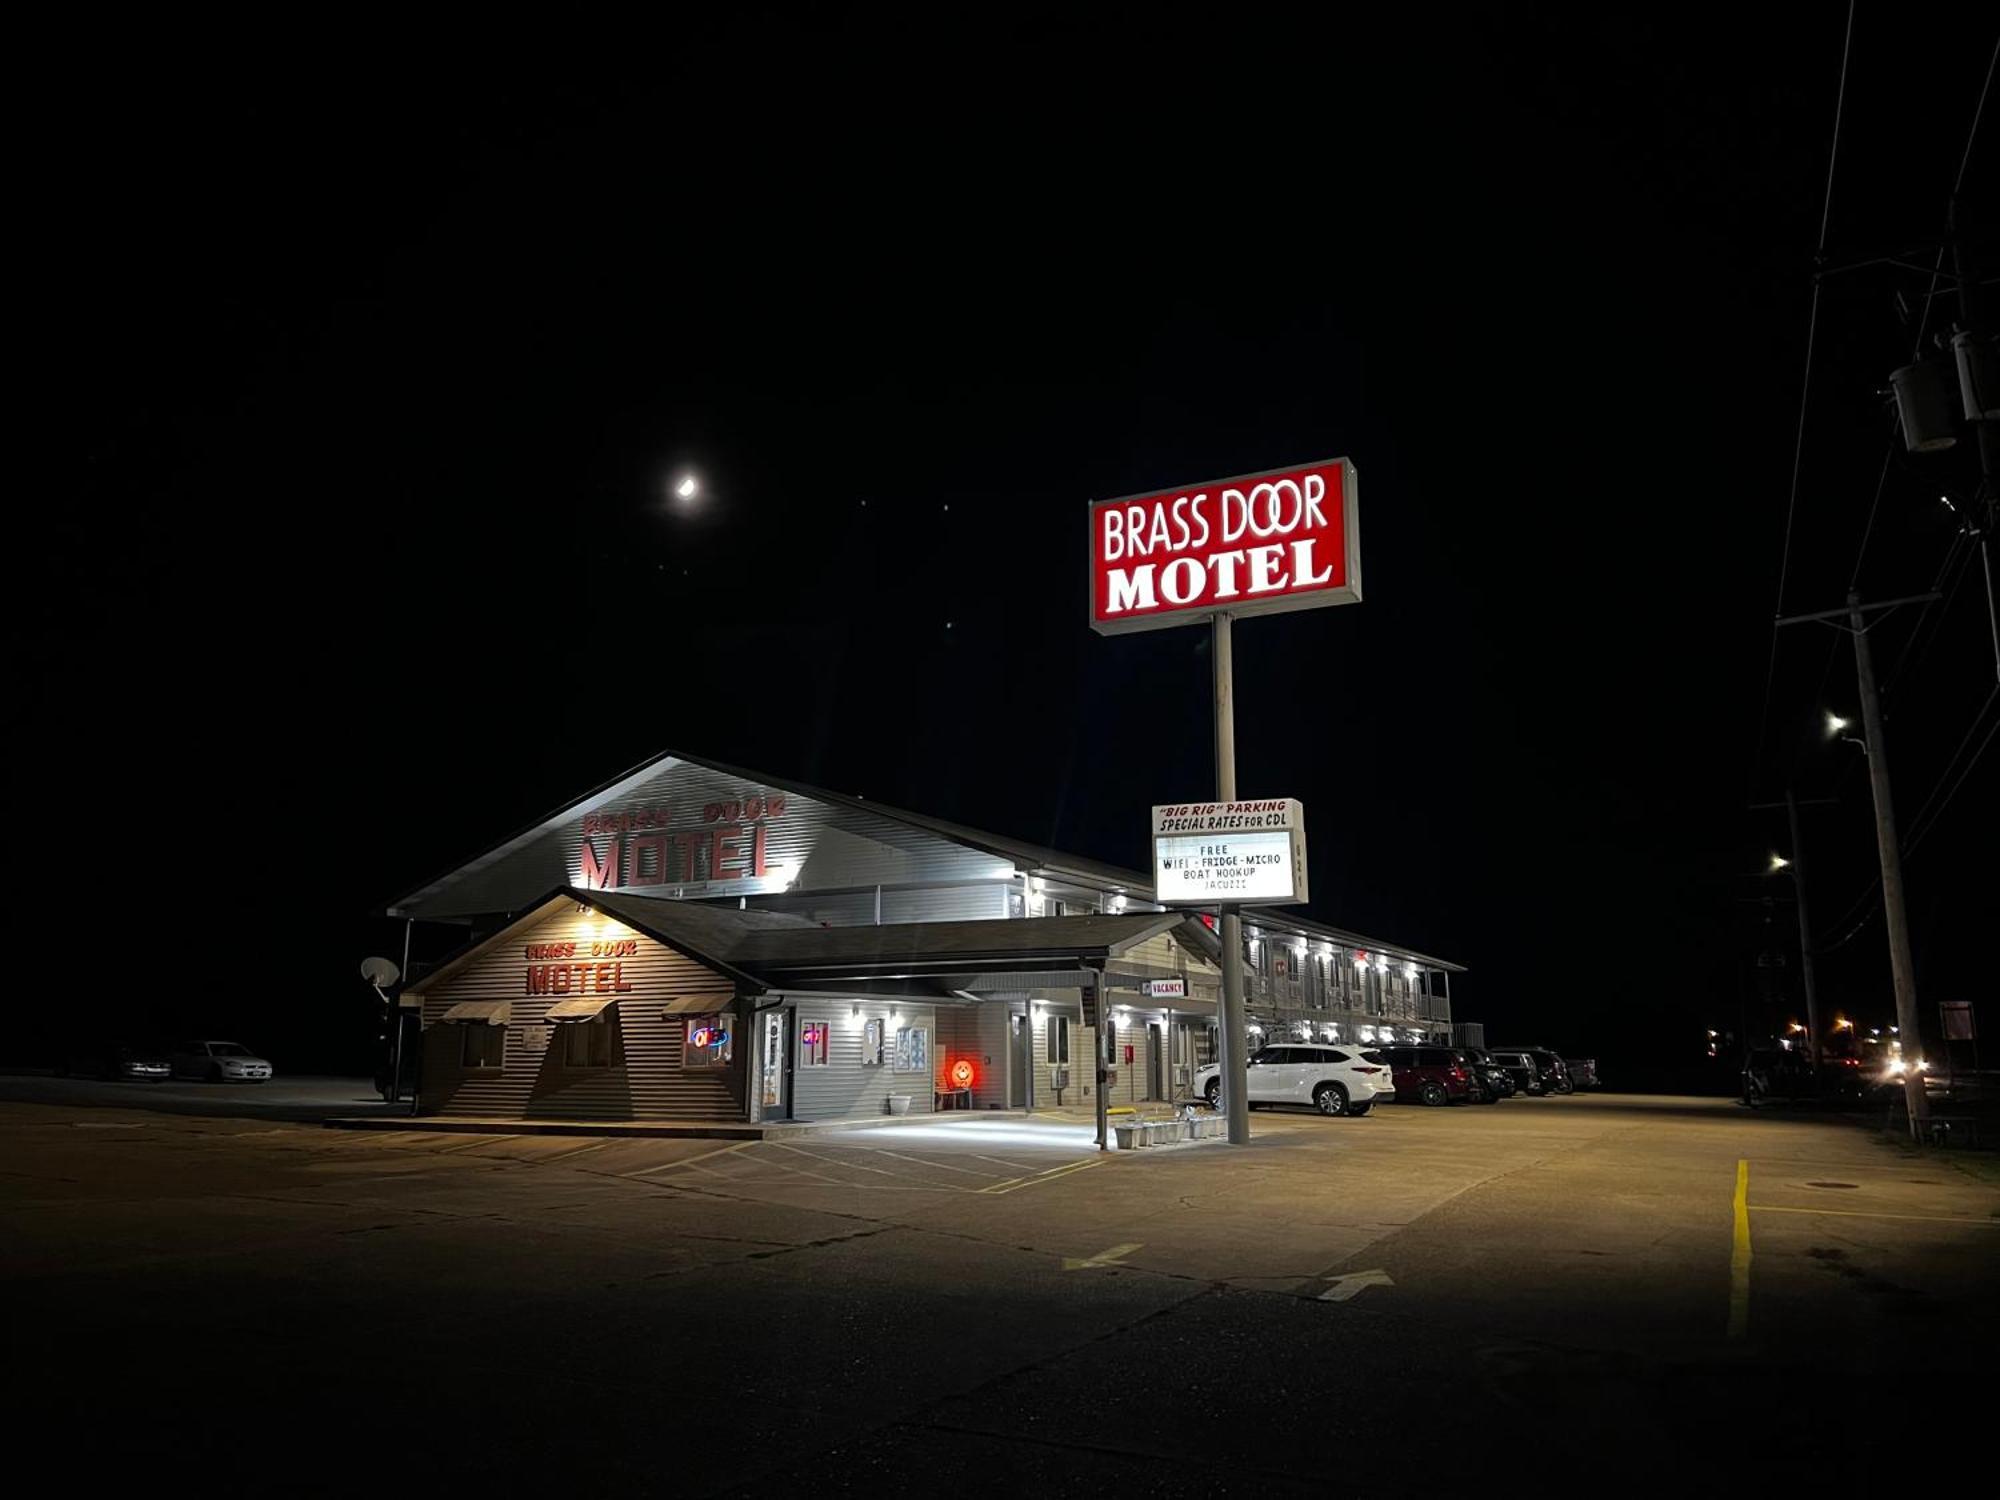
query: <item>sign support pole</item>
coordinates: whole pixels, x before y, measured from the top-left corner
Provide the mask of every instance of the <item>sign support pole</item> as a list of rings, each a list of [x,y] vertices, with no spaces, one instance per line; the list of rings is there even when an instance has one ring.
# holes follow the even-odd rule
[[[1227,1138],[1231,1144],[1247,1144],[1250,1139],[1247,1088],[1247,1036],[1245,1023],[1242,924],[1237,903],[1225,902],[1219,906],[1223,980],[1218,1056],[1222,1098],[1227,1117]],[[1233,647],[1231,615],[1220,611],[1213,617],[1214,728],[1218,802],[1237,800],[1233,710]]]
[[[1108,987],[1108,972],[1100,969],[1093,972],[1096,1000],[1093,1035],[1095,1082],[1095,1137],[1099,1152],[1109,1151],[1107,1080],[1110,1065],[1106,1023],[1112,1012]]]

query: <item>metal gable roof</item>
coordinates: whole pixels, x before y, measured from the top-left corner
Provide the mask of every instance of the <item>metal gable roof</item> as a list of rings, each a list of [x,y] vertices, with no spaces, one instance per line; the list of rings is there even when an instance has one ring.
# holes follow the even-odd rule
[[[1135,913],[995,921],[924,922],[878,926],[825,927],[781,914],[567,887],[556,890],[499,931],[464,948],[405,989],[404,995],[418,995],[477,955],[571,903],[588,906],[718,972],[760,990],[807,974],[822,980],[838,976],[863,977],[892,970],[901,975],[1003,970],[1012,963],[1044,968],[1050,963],[1114,959],[1154,937],[1171,931],[1194,951],[1214,958],[1211,938],[1195,919],[1180,913]]]
[[[1145,874],[1073,856],[1032,843],[982,831],[855,796],[669,749],[644,761],[525,826],[477,856],[434,877],[390,902],[385,911],[398,916],[467,876],[483,871],[576,818],[623,796],[677,762],[836,807],[862,812],[1013,862],[1024,871],[1130,893],[1147,900],[1152,889]]]

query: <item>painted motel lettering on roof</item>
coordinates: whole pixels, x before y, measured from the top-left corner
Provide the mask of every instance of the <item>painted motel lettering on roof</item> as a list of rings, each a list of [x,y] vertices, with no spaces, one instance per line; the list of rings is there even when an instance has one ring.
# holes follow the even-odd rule
[[[1092,626],[1103,634],[1190,624],[1218,613],[1255,614],[1360,601],[1356,475],[1348,459],[1335,460],[1141,496],[1096,502],[1091,506]]]

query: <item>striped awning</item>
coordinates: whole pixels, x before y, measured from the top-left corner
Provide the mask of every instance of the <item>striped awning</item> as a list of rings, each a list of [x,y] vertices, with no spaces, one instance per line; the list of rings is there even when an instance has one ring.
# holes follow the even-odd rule
[[[616,1003],[617,996],[610,996],[575,998],[559,1001],[549,1007],[544,1016],[544,1020],[553,1023],[576,1023],[596,1021],[607,1008]]]
[[[676,996],[666,1000],[662,1013],[666,1015],[683,1014],[702,1014],[722,1012],[733,1008],[734,994],[727,992],[711,992]]]
[[[452,1023],[498,1025],[503,1026],[509,1023],[511,1012],[511,1001],[507,1000],[461,1001],[448,1009],[441,1018],[441,1022]]]

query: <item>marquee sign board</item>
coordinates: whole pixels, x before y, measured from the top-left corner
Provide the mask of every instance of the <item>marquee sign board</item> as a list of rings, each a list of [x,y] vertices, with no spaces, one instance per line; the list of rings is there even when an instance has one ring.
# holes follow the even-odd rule
[[[1171,804],[1153,808],[1153,872],[1156,899],[1164,906],[1232,903],[1297,904],[1309,900],[1303,806],[1295,799],[1266,799],[1223,803]]]
[[[1352,462],[1339,458],[1293,468],[1274,470],[1155,493],[1094,502],[1090,510],[1091,628],[1105,635],[1199,623],[1220,613],[1238,616],[1361,602],[1357,480]]]

